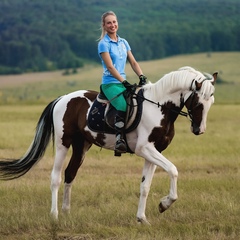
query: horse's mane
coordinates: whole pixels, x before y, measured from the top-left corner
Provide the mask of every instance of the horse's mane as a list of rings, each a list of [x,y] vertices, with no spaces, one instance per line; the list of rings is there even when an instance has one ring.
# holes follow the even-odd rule
[[[199,83],[203,82],[202,83],[202,85],[199,91],[200,95],[206,100],[208,100],[213,94],[215,90],[215,88],[211,81],[209,80],[213,80],[213,76],[208,73],[202,73],[198,71],[191,67],[187,66],[179,69],[180,70],[186,70],[196,72],[197,76],[198,77],[194,79]]]
[[[206,73],[202,73],[199,71],[191,67],[187,66],[183,67],[182,67],[177,70],[164,75],[162,78],[155,83],[150,83],[144,86],[144,89],[148,90],[148,94],[152,96],[154,98],[156,98],[160,96],[164,96],[169,93],[170,94],[177,91],[182,90],[187,90],[191,88],[195,91],[196,85],[192,84],[193,80],[197,81],[199,83],[203,82],[201,88],[199,92],[204,98],[209,99],[211,95],[212,95],[214,91],[214,87],[209,80],[213,79],[211,75]]]

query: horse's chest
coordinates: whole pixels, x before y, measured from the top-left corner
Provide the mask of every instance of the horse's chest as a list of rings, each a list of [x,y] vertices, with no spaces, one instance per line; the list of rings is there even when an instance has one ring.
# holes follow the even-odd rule
[[[168,125],[166,126],[156,127],[152,129],[152,131],[149,136],[148,139],[149,142],[153,142],[156,149],[160,152],[167,148],[174,136],[174,126],[172,125]]]

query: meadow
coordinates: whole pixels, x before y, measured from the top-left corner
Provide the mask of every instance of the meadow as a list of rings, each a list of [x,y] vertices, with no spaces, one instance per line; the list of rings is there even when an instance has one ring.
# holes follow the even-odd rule
[[[67,215],[60,213],[58,222],[53,222],[49,214],[51,205],[50,177],[54,153],[50,145],[43,159],[31,171],[21,178],[11,181],[0,181],[0,239],[36,240],[99,239],[124,240],[135,239],[146,240],[159,239],[174,240],[179,239],[190,240],[195,239],[208,240],[238,239],[240,232],[240,209],[239,205],[240,191],[240,152],[239,141],[240,133],[239,122],[240,116],[239,73],[240,53],[218,53],[210,55],[201,54],[181,56],[155,61],[141,63],[143,69],[150,80],[159,78],[163,74],[182,66],[189,65],[207,72],[219,71],[219,76],[223,83],[216,86],[215,103],[210,110],[208,117],[207,132],[200,136],[193,135],[190,131],[190,122],[184,117],[179,116],[176,122],[176,133],[172,143],[164,153],[167,158],[175,164],[179,171],[178,190],[179,199],[165,213],[158,213],[158,205],[161,198],[169,193],[169,177],[162,169],[158,168],[155,173],[147,204],[146,215],[152,226],[139,225],[136,221],[136,217],[143,160],[135,155],[126,154],[119,158],[113,156],[113,152],[94,147],[89,151],[73,185],[71,214]],[[0,107],[0,158],[18,158],[24,154],[32,140],[38,119],[47,102],[60,95],[81,88],[98,90],[100,66],[88,66],[78,71],[77,75],[63,76],[60,72],[50,73],[28,74],[17,76],[0,77],[1,96]],[[63,185],[59,193],[59,210],[61,205]],[[135,80],[128,67],[130,82]]]
[[[88,64],[82,68],[75,74],[64,75],[64,71],[33,73],[29,73],[18,75],[0,76],[0,105],[19,105],[24,104],[33,105],[46,104],[48,103],[57,97],[79,89],[90,89],[98,91],[101,80],[102,69],[100,65]],[[224,83],[217,86],[216,96],[217,104],[240,104],[239,92],[240,84],[239,72],[240,52],[227,52],[225,53],[205,53],[190,55],[183,55],[171,57],[165,59],[143,62],[139,62],[145,74],[148,78],[148,81],[155,82],[165,74],[184,66],[190,66],[202,71],[210,73],[219,72],[219,82]],[[127,65],[126,70],[129,82],[134,83],[138,81],[135,74],[131,69],[129,65]]]

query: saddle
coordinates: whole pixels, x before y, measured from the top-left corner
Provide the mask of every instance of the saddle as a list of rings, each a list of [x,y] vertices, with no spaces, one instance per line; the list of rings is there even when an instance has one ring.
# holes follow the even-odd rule
[[[100,92],[94,102],[89,112],[88,117],[88,121],[87,121],[89,129],[95,132],[104,133],[115,134],[115,129],[114,125],[115,121],[115,117],[117,110],[113,107],[109,101],[102,92]],[[143,89],[137,88],[134,94],[130,94],[126,97],[127,105],[127,110],[125,122],[125,133],[128,133],[134,130],[138,125],[140,121],[142,113],[142,102],[144,101],[143,94]]]

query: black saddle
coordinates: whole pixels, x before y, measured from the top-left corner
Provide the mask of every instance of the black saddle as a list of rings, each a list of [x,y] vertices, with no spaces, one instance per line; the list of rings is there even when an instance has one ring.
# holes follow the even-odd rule
[[[117,110],[111,105],[102,92],[100,92],[97,97],[92,106],[88,115],[88,127],[93,131],[102,133],[106,133],[115,134],[114,121],[115,123],[115,117]],[[143,94],[143,89],[138,88],[134,94],[130,94],[126,99],[128,107],[127,108],[127,112],[125,122],[125,133],[133,131],[138,125],[140,121],[142,113],[142,102],[144,101]]]

